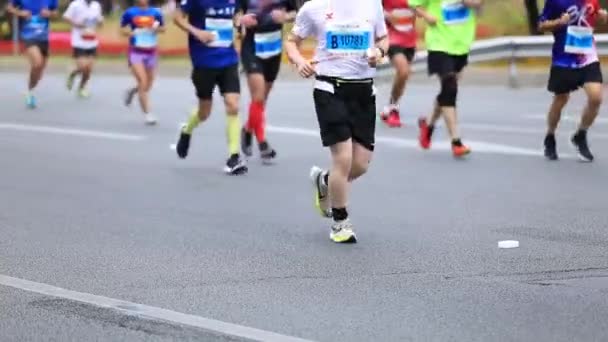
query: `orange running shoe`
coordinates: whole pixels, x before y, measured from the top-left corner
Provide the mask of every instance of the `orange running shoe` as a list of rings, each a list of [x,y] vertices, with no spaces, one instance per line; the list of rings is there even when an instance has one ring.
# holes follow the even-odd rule
[[[452,146],[452,150],[454,157],[463,157],[471,152],[470,148],[460,143],[454,144],[453,142]]]
[[[418,119],[419,133],[419,143],[422,149],[429,149],[431,146],[431,133],[428,125],[425,118],[422,117]]]

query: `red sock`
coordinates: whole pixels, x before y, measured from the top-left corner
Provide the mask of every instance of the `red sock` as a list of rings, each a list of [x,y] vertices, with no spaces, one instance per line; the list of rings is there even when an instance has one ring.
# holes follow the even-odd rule
[[[251,102],[249,109],[249,116],[248,121],[246,127],[250,132],[254,132],[259,143],[265,141],[265,110],[263,102]]]

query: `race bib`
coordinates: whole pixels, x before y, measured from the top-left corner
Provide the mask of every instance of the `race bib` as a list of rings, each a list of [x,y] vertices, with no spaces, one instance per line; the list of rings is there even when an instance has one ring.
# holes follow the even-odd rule
[[[85,26],[81,33],[81,38],[84,40],[89,40],[87,41],[95,40],[96,38],[96,32],[97,20],[95,19],[87,19],[84,24]]]
[[[151,49],[156,48],[158,43],[157,36],[156,32],[149,29],[136,29],[134,37],[134,46],[138,48],[145,49]]]
[[[414,28],[414,12],[409,9],[395,9],[391,12],[397,19],[397,23],[393,24],[393,26],[397,31],[404,32],[411,32]]]
[[[233,28],[233,23],[231,19],[220,19],[206,18],[205,24],[206,30],[214,33],[215,39],[206,45],[213,47],[228,47],[232,46],[234,33]]]
[[[281,30],[276,31],[267,33],[255,33],[254,37],[255,47],[255,52],[258,57],[265,59],[273,57],[281,54],[282,50],[282,39]]]
[[[44,38],[48,33],[48,23],[47,19],[33,14],[25,24],[23,28],[22,34],[24,39],[31,39]]]
[[[594,47],[593,32],[592,28],[588,27],[578,26],[567,26],[567,32],[565,42],[565,52],[575,54],[589,54],[594,52]]]
[[[463,2],[459,0],[460,1],[444,1],[442,4],[442,17],[445,25],[450,25],[461,24],[465,22],[469,19],[471,13],[468,7],[464,6]]]
[[[341,56],[364,55],[367,50],[371,47],[372,37],[372,30],[370,26],[342,24],[327,24],[326,29],[326,50],[333,55]]]

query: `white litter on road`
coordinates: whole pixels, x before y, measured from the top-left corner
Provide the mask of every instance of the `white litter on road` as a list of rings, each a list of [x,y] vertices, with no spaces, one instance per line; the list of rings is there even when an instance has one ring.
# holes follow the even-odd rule
[[[518,248],[519,246],[519,241],[513,240],[506,240],[502,241],[499,241],[498,244],[498,248],[505,249],[514,248]]]

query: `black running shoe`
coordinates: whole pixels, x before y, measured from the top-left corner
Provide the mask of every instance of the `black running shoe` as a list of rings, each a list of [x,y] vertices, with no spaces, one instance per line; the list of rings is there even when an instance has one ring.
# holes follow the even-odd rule
[[[248,157],[252,157],[252,145],[253,137],[251,132],[249,132],[243,127],[241,131],[241,149],[244,155]]]
[[[183,159],[187,157],[189,149],[190,143],[191,135],[184,132],[182,127],[181,131],[180,129],[180,134],[179,139],[176,145],[176,151],[179,158]]]
[[[235,175],[245,174],[248,170],[246,163],[239,155],[240,154],[234,154],[229,157],[229,158],[226,163],[226,167],[225,165],[224,170],[227,174]]]
[[[276,158],[277,154],[275,150],[267,143],[269,142],[263,142],[259,144],[260,156],[264,162],[269,162]]]
[[[124,101],[125,106],[129,107],[131,104],[135,95],[137,92],[137,88],[130,88],[125,92]]]
[[[555,161],[553,160],[558,160],[558,155],[556,149],[556,143],[555,136],[553,135],[548,135],[545,137],[544,144],[544,154],[547,159],[550,160]]]
[[[580,160],[586,162],[593,162],[594,157],[589,148],[587,140],[587,132],[583,130],[579,130],[576,134],[571,137],[571,142],[577,151]]]

